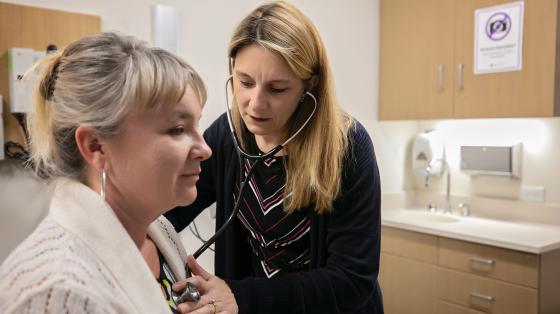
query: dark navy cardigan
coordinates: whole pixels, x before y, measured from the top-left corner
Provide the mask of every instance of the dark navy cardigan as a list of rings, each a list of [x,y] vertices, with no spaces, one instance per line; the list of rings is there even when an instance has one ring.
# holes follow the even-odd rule
[[[333,203],[334,213],[319,215],[309,208],[311,222],[310,235],[311,239],[310,248],[311,259],[308,271],[287,274],[269,279],[250,277],[252,252],[247,240],[248,233],[237,218],[215,244],[215,274],[227,282],[234,294],[241,313],[267,313],[383,313],[382,296],[377,280],[379,268],[380,248],[380,180],[372,142],[365,128],[357,121],[349,131],[350,145],[345,161],[341,194]],[[204,137],[213,152],[212,157],[202,163],[202,172],[198,184],[198,197],[192,205],[173,209],[166,214],[177,230],[183,230],[204,209],[216,201],[216,229],[226,221],[233,207],[233,189],[236,173],[239,169],[237,156],[229,130],[227,119],[224,113],[204,133]]]

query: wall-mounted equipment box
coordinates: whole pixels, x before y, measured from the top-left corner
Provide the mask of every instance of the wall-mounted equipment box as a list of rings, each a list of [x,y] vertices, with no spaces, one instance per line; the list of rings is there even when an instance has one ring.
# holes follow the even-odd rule
[[[33,73],[29,71],[38,60],[45,56],[45,52],[41,52],[26,48],[10,48],[8,51],[8,66],[9,88],[9,103],[11,112],[23,113],[30,112],[32,107],[32,97],[38,73]]]
[[[493,175],[508,176],[516,178],[521,178],[522,148],[522,143],[511,146],[461,146],[461,162],[460,166],[462,172],[472,175]]]

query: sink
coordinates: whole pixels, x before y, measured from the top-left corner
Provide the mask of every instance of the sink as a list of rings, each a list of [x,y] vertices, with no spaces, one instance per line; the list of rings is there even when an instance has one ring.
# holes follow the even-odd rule
[[[452,223],[459,222],[461,218],[457,217],[438,213],[427,212],[429,211],[411,210],[403,210],[398,213],[398,218],[405,220],[411,220],[417,222],[421,222],[444,223]]]

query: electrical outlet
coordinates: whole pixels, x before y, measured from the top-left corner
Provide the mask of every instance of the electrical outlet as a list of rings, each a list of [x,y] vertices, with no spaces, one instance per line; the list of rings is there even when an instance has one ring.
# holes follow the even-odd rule
[[[541,186],[522,186],[521,188],[520,199],[524,201],[533,202],[544,202],[545,200],[545,188]]]

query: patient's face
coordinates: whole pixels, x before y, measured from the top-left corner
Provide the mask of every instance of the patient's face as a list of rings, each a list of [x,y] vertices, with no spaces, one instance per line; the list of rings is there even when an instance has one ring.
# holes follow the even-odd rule
[[[174,108],[164,108],[154,111],[132,114],[123,121],[122,131],[117,137],[111,138],[107,144],[108,167],[107,172],[108,178],[107,199],[111,205],[121,208],[132,208],[134,212],[147,211],[151,218],[155,218],[167,210],[179,205],[186,205],[192,203],[197,195],[196,184],[200,170],[200,162],[210,157],[211,151],[203,139],[198,125],[202,108],[192,89],[188,88],[183,98]]]

